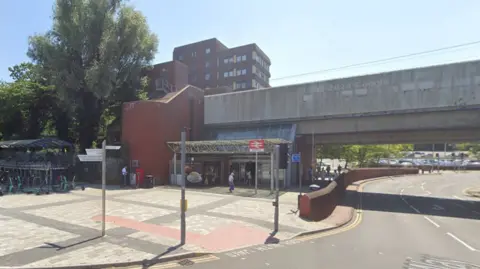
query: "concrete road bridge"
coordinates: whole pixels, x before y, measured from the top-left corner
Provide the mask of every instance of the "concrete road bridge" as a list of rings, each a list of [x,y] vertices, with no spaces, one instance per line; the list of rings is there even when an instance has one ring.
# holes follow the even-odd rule
[[[296,124],[296,136],[311,137],[304,140],[309,144],[314,133],[316,143],[340,143],[344,144],[373,143],[450,143],[480,140],[480,61],[470,61],[451,64],[397,71],[324,81],[215,95],[205,96],[205,113],[204,122],[206,126],[215,129],[262,126],[276,124]]]

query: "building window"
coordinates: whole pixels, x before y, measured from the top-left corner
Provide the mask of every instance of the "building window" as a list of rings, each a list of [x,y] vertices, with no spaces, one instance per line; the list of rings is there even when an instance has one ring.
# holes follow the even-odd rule
[[[230,77],[233,77],[234,76],[234,72],[232,71],[230,71],[229,74]]]
[[[237,62],[241,62],[242,60],[241,56],[236,56],[236,60]]]
[[[162,84],[162,79],[158,78],[155,80],[155,84],[156,88],[161,88]]]
[[[196,52],[192,52],[192,57],[196,57]]]
[[[224,77],[228,77],[229,75],[229,73],[228,72],[224,72]]]
[[[226,58],[224,60],[224,64],[228,64],[229,60],[230,59]]]
[[[242,61],[246,61],[246,55],[243,55],[242,57]]]
[[[233,62],[233,57],[231,57],[227,60],[229,60],[229,63],[233,63],[234,61]]]
[[[236,70],[236,76],[240,76],[241,74],[241,70],[239,69],[240,70]]]
[[[206,54],[210,54],[210,48],[206,48],[205,52]]]
[[[210,80],[210,74],[208,73],[206,74],[205,75],[205,80]]]
[[[241,72],[242,75],[246,75],[247,71],[246,73],[246,69],[242,69]]]
[[[258,84],[256,80],[254,78],[252,81],[252,88],[258,88]]]
[[[207,60],[207,62],[205,62],[205,66],[207,69],[210,65],[210,64]]]
[[[179,55],[178,58],[179,61],[182,61],[183,59],[183,55]]]
[[[247,83],[243,81],[243,82],[241,81],[237,81],[239,82],[234,82],[234,89],[246,89]]]

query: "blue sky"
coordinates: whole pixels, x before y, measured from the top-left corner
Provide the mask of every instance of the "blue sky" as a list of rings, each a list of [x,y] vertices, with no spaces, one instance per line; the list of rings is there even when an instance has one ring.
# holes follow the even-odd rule
[[[294,1],[254,0],[231,1],[211,0],[131,0],[130,4],[135,5],[147,18],[152,31],[159,36],[160,43],[155,63],[171,60],[173,49],[176,46],[209,38],[216,37],[229,47],[255,42],[268,54],[272,61],[271,72],[271,84],[275,86],[400,69],[476,59],[480,58],[480,44],[468,47],[392,62],[284,79],[283,77],[385,58],[480,40],[480,15],[480,0],[403,0],[399,1],[367,0],[358,1],[352,0],[298,0]],[[0,37],[0,80],[9,80],[7,67],[28,60],[26,55],[28,35],[47,31],[51,24],[51,13],[54,0],[0,0]]]

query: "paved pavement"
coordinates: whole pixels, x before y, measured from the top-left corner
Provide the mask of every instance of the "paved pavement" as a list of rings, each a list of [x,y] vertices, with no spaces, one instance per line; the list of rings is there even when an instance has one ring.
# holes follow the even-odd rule
[[[202,252],[213,253],[290,239],[297,234],[309,231],[332,228],[351,219],[353,209],[346,206],[338,208],[332,216],[323,222],[310,222],[300,219],[296,211],[298,193],[289,192],[283,193],[280,199],[280,221],[279,232],[272,236],[274,210],[269,192],[262,190],[257,196],[245,194],[253,191],[236,189],[240,196],[223,193],[212,193],[187,190],[188,207],[187,216],[187,245],[179,246],[180,231],[179,210],[180,194],[178,189],[161,187],[147,190],[123,190],[111,188],[107,191],[106,237],[100,238],[101,224],[101,191],[95,188],[91,188],[66,194],[54,194],[38,196],[22,194],[0,197],[0,226],[2,230],[0,234],[0,266],[48,267],[74,265],[98,264],[146,260],[192,252]]]
[[[473,197],[480,198],[480,187],[474,187],[466,189],[465,193],[470,196]]]
[[[480,269],[480,200],[463,195],[463,190],[472,186],[478,186],[480,179],[480,172],[458,173],[446,172],[441,174],[409,176],[373,181],[365,185],[361,194],[361,207],[354,221],[346,227],[319,234],[310,235],[273,244],[250,247],[215,255],[215,259],[211,257],[191,261],[191,268],[199,269],[206,268],[227,268],[231,269],[258,268],[278,268],[283,269],[300,268],[304,269],[315,268],[373,268],[442,269],[453,268]],[[150,268],[173,268],[182,266],[176,262],[156,265]],[[189,261],[180,261],[184,264]]]

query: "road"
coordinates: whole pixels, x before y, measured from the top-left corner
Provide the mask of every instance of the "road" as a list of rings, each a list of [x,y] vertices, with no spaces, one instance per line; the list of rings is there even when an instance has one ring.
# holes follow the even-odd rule
[[[314,268],[369,268],[373,269],[398,268],[429,268],[459,268],[480,269],[480,201],[465,197],[462,192],[467,187],[480,185],[480,173],[459,173],[447,172],[441,175],[407,176],[375,181],[364,185],[361,206],[356,220],[342,231],[334,231],[330,233],[308,236],[298,240],[288,241],[275,245],[266,245],[215,255],[219,258],[209,262],[192,264],[189,268],[227,268],[231,269],[258,268],[278,268],[282,269],[299,268],[305,269]]]

